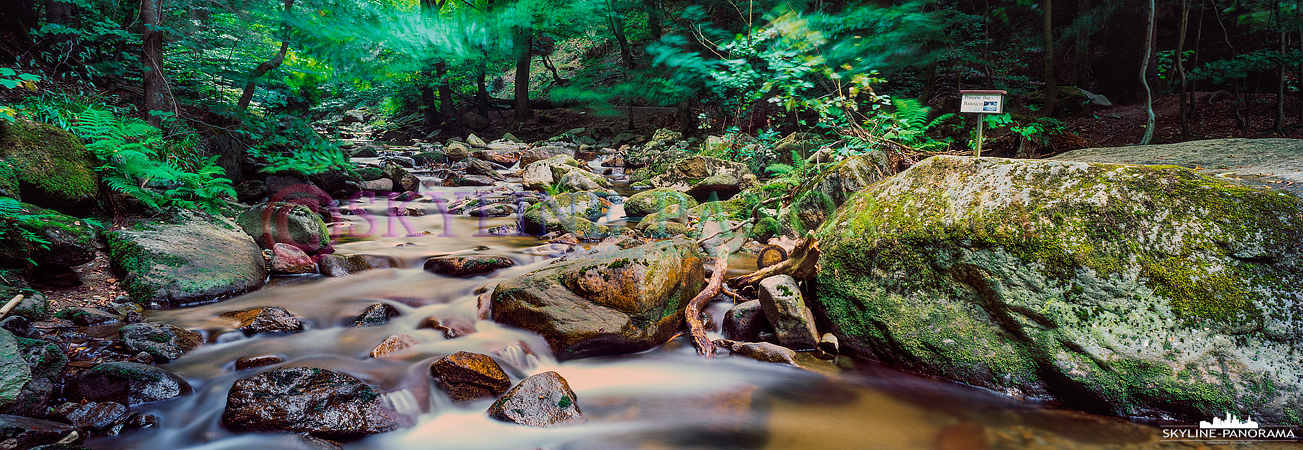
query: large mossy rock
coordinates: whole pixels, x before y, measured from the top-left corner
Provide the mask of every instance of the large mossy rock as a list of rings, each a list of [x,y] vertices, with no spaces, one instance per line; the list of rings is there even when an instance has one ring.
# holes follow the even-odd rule
[[[39,267],[69,267],[84,264],[94,259],[98,247],[97,238],[98,229],[88,221],[0,196],[0,263],[12,263],[30,260]]]
[[[598,253],[557,264],[499,283],[492,295],[492,318],[496,322],[539,333],[546,339],[557,358],[561,360],[643,351],[664,343],[681,329],[684,307],[704,284],[701,254],[693,241],[674,239]]]
[[[593,192],[560,193],[551,198],[528,207],[522,215],[520,226],[522,232],[538,235],[553,231],[565,233],[572,233],[583,239],[598,240],[610,234],[609,227],[594,222],[603,216],[610,203]]]
[[[1232,412],[1251,415],[1263,423],[1303,423],[1303,371],[1297,359],[1303,335],[1303,201],[1287,193],[1235,185],[1176,166],[1137,166],[936,156],[856,194],[818,230],[822,253],[813,308],[831,324],[846,350],[904,368],[1003,391],[1056,398],[1073,407],[1122,415],[1169,415],[1188,419]]]
[[[727,200],[742,190],[758,184],[756,177],[752,174],[745,164],[737,163],[706,156],[695,155],[674,161],[644,180],[633,179],[635,187],[664,188],[687,193],[700,201],[710,201]],[[640,178],[648,172],[640,171],[634,178]],[[657,170],[653,167],[647,170]]]
[[[624,203],[624,209],[627,216],[632,217],[641,217],[658,212],[671,205],[678,205],[686,210],[698,206],[698,202],[690,196],[681,192],[669,189],[654,189],[636,193],[628,198]]]
[[[876,150],[863,154],[852,156],[833,165],[802,185],[790,207],[783,209],[783,222],[785,234],[803,236],[807,231],[816,229],[830,215],[855,193],[891,175],[890,162],[885,152]]]
[[[135,302],[179,305],[210,301],[260,288],[269,274],[261,250],[251,237],[230,220],[196,213],[185,213],[167,222],[138,225],[130,229],[108,232],[106,236],[110,249],[110,257],[115,269],[123,275],[121,285]]]
[[[300,204],[283,202],[251,206],[235,219],[242,229],[262,248],[269,249],[278,243],[284,243],[298,248],[308,254],[315,254],[330,248],[330,233],[323,219],[309,208]]]
[[[6,407],[19,400],[24,387],[32,380],[32,372],[27,362],[21,355],[17,339],[9,330],[0,329],[0,408]]]
[[[0,195],[18,198],[24,195],[27,202],[47,207],[68,210],[92,203],[99,191],[99,176],[93,169],[99,165],[95,158],[76,137],[65,131],[48,124],[20,120],[13,122],[0,122]]]

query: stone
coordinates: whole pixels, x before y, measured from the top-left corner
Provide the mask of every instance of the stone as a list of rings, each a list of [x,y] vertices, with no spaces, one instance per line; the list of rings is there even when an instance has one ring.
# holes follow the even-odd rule
[[[130,411],[127,406],[116,402],[106,401],[108,402],[90,402],[85,404],[71,403],[66,403],[55,410],[54,414],[79,428],[102,432],[110,430],[116,427],[119,431],[125,424],[130,416]],[[112,432],[108,435],[117,434]]]
[[[461,116],[460,120],[460,124],[472,130],[480,131],[488,128],[490,124],[488,119],[473,111],[468,111]]]
[[[119,284],[135,302],[180,305],[210,301],[260,288],[266,281],[268,272],[261,250],[251,237],[230,220],[196,212],[186,212],[169,222],[154,223],[106,233],[110,259],[116,271],[124,274]]]
[[[466,214],[475,217],[503,217],[516,214],[517,210],[514,205],[506,203],[492,203],[477,207],[466,212]]]
[[[701,255],[695,243],[686,240],[674,239],[634,246],[618,251],[601,252],[577,257],[499,283],[492,293],[492,319],[497,323],[524,329],[542,335],[560,360],[643,351],[662,344],[681,329],[684,307],[700,290],[704,283]]]
[[[456,255],[431,258],[424,263],[424,270],[433,273],[461,277],[468,277],[488,274],[501,269],[514,266],[516,262],[509,257],[486,255]]]
[[[441,358],[431,365],[430,372],[440,388],[455,402],[463,402],[485,398],[492,398],[504,394],[511,386],[510,378],[491,357],[481,354],[461,351]]]
[[[236,220],[240,227],[263,248],[270,249],[277,243],[289,244],[311,255],[330,249],[330,233],[323,219],[306,206],[294,203],[276,203],[253,206],[241,213]]]
[[[816,348],[819,342],[819,334],[815,328],[813,314],[806,305],[796,280],[788,275],[779,275],[766,278],[759,283],[757,291],[766,320],[773,328],[779,344],[797,350],[810,350]]]
[[[308,176],[309,181],[320,190],[335,199],[345,199],[350,198],[357,194],[361,191],[358,184],[362,180],[357,176],[340,169],[333,169],[313,174]]]
[[[235,370],[244,370],[252,368],[262,367],[281,363],[284,359],[277,355],[261,355],[255,356],[241,358],[235,362]]]
[[[1295,312],[1303,276],[1303,201],[1289,193],[1241,185],[1176,166],[1137,166],[1057,161],[935,156],[855,194],[819,227],[820,267],[810,305],[839,338],[843,354],[872,358],[912,371],[1019,395],[1057,399],[1068,407],[1120,415],[1159,414],[1189,421],[1234,411],[1265,423],[1285,423],[1296,417],[1288,405],[1303,404],[1303,371],[1293,350],[1303,344],[1303,318]]]
[[[352,321],[351,326],[356,327],[364,327],[384,325],[391,319],[402,315],[394,306],[383,303],[377,303],[369,306],[357,317]]]
[[[779,162],[791,163],[796,158],[803,158],[803,155],[809,155],[815,153],[819,148],[833,143],[832,141],[816,133],[793,132],[784,137],[774,144],[774,148],[773,153],[777,155]]]
[[[21,357],[17,338],[7,330],[0,329],[0,407],[5,407],[17,401],[25,385],[32,380],[32,372],[26,360]]]
[[[474,134],[471,134],[467,137],[466,142],[467,144],[473,147],[480,148],[487,148],[488,144],[483,139],[479,137]]]
[[[80,432],[77,427],[71,424],[14,415],[0,415],[0,436],[5,436],[3,442],[7,448],[18,449],[33,449],[46,445],[55,444],[71,434]],[[83,438],[79,437],[75,442],[80,442]]]
[[[100,178],[95,169],[101,165],[93,154],[72,134],[49,124],[24,120],[0,122],[0,195],[22,200],[35,205],[68,211],[83,210],[83,207],[92,205],[99,193]]]
[[[472,157],[478,159],[487,161],[501,165],[505,167],[510,167],[520,160],[520,156],[519,152],[513,151],[491,150],[481,150],[473,152]]]
[[[522,183],[524,189],[545,192],[550,187],[558,182],[561,177],[574,170],[581,170],[579,162],[569,155],[563,154],[523,166]]]
[[[0,235],[5,237],[0,244],[0,263],[25,264],[29,259],[39,269],[77,266],[93,260],[98,248],[98,229],[85,220],[33,205],[9,199],[0,198],[0,203],[5,209],[5,220],[0,221]]]
[[[561,193],[552,198],[528,207],[522,215],[521,224],[523,232],[536,235],[540,235],[550,232],[559,232],[572,233],[586,240],[598,240],[610,234],[610,228],[593,222],[604,215],[604,210],[610,203],[591,192]]]
[[[494,168],[489,162],[479,159],[471,158],[466,160],[466,164],[465,173],[469,175],[474,175],[485,176],[490,178],[499,179],[503,178]]]
[[[795,360],[796,352],[790,348],[767,342],[740,342],[729,340],[715,340],[715,345],[727,349],[733,354],[765,362],[784,364],[800,366]]]
[[[147,352],[156,360],[162,362],[175,360],[185,353],[198,347],[202,342],[202,336],[198,333],[167,324],[147,323],[138,323],[122,327],[119,331],[123,345],[135,352]]]
[[[297,247],[284,243],[276,243],[272,248],[271,273],[276,274],[310,274],[318,272],[317,264],[302,250]]]
[[[401,355],[406,350],[418,344],[418,342],[415,337],[405,334],[397,334],[388,337],[375,347],[368,355],[373,358],[380,358]]]
[[[302,331],[304,326],[302,321],[288,312],[285,308],[277,306],[269,306],[222,313],[220,317],[231,319],[236,321],[235,327],[247,334],[267,332],[276,333],[289,333]]]
[[[340,277],[369,270],[398,267],[398,262],[394,257],[383,255],[372,255],[360,254],[346,255],[331,254],[322,256],[318,262],[318,266],[321,274],[331,277]]]
[[[118,315],[97,308],[87,307],[70,307],[62,310],[57,313],[57,317],[72,321],[75,324],[83,326],[94,325],[114,322],[120,319]]]
[[[757,341],[760,331],[768,331],[772,329],[765,317],[763,309],[759,300],[750,300],[735,305],[726,312],[722,324],[722,332],[726,338],[737,341]]]
[[[463,319],[452,317],[428,317],[421,322],[418,326],[419,329],[430,329],[438,331],[442,334],[445,339],[452,339],[475,333],[477,331],[473,323]]]
[[[850,157],[834,165],[811,180],[803,184],[787,213],[781,217],[785,233],[796,236],[803,236],[806,232],[815,230],[822,222],[855,193],[893,174],[887,154],[879,150],[873,150],[868,152]]]
[[[395,183],[391,180],[387,178],[382,178],[378,179],[359,182],[359,186],[362,191],[377,192],[394,192]]]
[[[413,160],[415,164],[422,166],[427,166],[438,163],[443,163],[448,161],[447,155],[445,153],[442,149],[429,149],[413,155]]]
[[[0,407],[0,411],[12,414],[40,416],[46,413],[59,393],[64,373],[67,368],[68,359],[60,346],[47,340],[16,337],[18,352],[26,363],[31,373],[31,378],[22,388],[17,400],[7,406]]]
[[[558,156],[567,155],[573,157],[573,151],[556,145],[546,145],[534,148],[525,151],[521,153],[518,161],[521,168],[523,168],[535,162],[549,159]]]
[[[457,162],[465,160],[470,157],[471,152],[469,148],[466,144],[459,142],[449,142],[445,149],[445,156],[449,162]]]
[[[582,170],[571,170],[562,175],[557,181],[562,189],[570,191],[589,191],[602,189],[611,187],[611,183],[605,178],[600,175],[595,174]]]
[[[277,369],[236,381],[228,392],[227,401],[222,417],[222,423],[234,432],[284,432],[307,433],[318,436],[347,438],[385,432],[413,426],[414,420],[385,406],[377,391],[351,375],[311,367],[293,367]]]
[[[577,398],[565,379],[555,372],[549,371],[531,376],[523,380],[490,406],[487,412],[491,418],[501,421],[537,427],[546,427],[558,425],[581,423],[585,421],[577,403]]]
[[[640,183],[652,188],[664,188],[681,192],[692,192],[695,199],[699,201],[713,201],[726,200],[745,189],[758,185],[758,181],[746,165],[707,156],[691,155],[659,167],[653,166],[646,171],[639,171],[631,180],[636,188]]]
[[[155,366],[129,362],[105,362],[97,365],[77,376],[65,389],[65,397],[72,401],[93,401],[97,402],[110,401],[130,405],[158,401],[192,393],[192,387],[181,377],[169,371]]]
[[[666,189],[653,189],[636,193],[624,201],[624,209],[627,216],[632,217],[642,217],[662,210],[671,205],[678,205],[686,210],[698,206],[698,202],[690,196],[678,191]]]

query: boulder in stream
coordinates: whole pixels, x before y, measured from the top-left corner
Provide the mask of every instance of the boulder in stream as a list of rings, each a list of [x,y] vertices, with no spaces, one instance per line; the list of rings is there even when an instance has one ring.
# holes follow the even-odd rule
[[[487,412],[491,418],[501,421],[537,427],[545,427],[578,423],[586,421],[577,403],[577,397],[564,378],[555,372],[550,371],[530,376],[523,380],[491,405]]]
[[[664,343],[681,329],[684,307],[700,290],[704,283],[701,253],[693,241],[673,239],[573,258],[500,283],[492,293],[492,319],[499,323],[542,334],[559,360],[643,351]]]
[[[355,254],[349,255],[327,254],[322,256],[318,262],[318,266],[321,274],[331,277],[340,277],[368,270],[397,267],[398,263],[394,257],[382,255]]]
[[[179,305],[202,302],[246,292],[260,287],[265,283],[268,272],[261,250],[251,237],[230,220],[195,212],[184,212],[169,222],[150,223],[106,233],[110,249],[110,258],[116,271],[123,274],[121,285],[135,302]]]
[[[369,306],[358,316],[351,323],[351,327],[366,327],[383,325],[389,322],[391,318],[401,316],[401,312],[396,308],[391,305],[383,303],[377,303]]]
[[[302,321],[288,312],[285,308],[277,306],[269,306],[222,313],[221,317],[236,320],[235,327],[247,334],[262,333],[260,332],[285,333],[303,331],[304,325]]]
[[[192,393],[192,387],[181,377],[167,370],[155,366],[130,362],[105,362],[97,365],[79,375],[65,387],[64,396],[71,401],[111,401],[130,405],[163,400]]]
[[[433,273],[461,277],[467,277],[488,274],[501,269],[514,266],[515,262],[510,257],[486,255],[452,255],[431,258],[424,263],[424,270]]]
[[[330,437],[352,437],[389,431],[413,425],[413,419],[397,412],[384,405],[377,390],[351,375],[310,367],[291,367],[278,369],[236,381],[228,393],[226,406],[222,415],[222,424],[234,431],[263,432],[298,432]]]
[[[297,247],[283,243],[276,243],[272,249],[271,272],[275,274],[310,274],[318,272],[317,264],[302,250]]]
[[[119,331],[123,344],[134,352],[147,352],[156,360],[162,362],[175,360],[185,353],[198,347],[202,342],[201,334],[168,324],[148,323],[138,323],[122,327]]]
[[[492,398],[504,394],[511,386],[510,378],[492,358],[482,354],[461,351],[439,359],[430,366],[431,377],[435,378],[440,388],[455,402],[462,402],[485,398]]]
[[[819,344],[819,335],[815,327],[813,314],[806,305],[799,287],[795,279],[788,275],[776,275],[764,279],[759,283],[757,291],[767,323],[773,326],[779,344],[797,350],[812,350]]]
[[[624,203],[625,214],[631,217],[641,217],[658,212],[672,205],[678,205],[685,211],[698,206],[698,202],[690,196],[678,191],[667,189],[653,189],[636,193],[628,198]]]
[[[330,233],[322,217],[308,207],[297,203],[282,202],[253,206],[241,213],[236,219],[241,228],[263,248],[271,249],[278,243],[291,245],[309,254],[315,254],[330,249]]]
[[[18,400],[23,388],[32,378],[32,374],[27,362],[21,357],[17,339],[14,335],[7,330],[0,329],[0,407],[8,406]]]
[[[1303,317],[1298,308],[1303,278],[1303,200],[1288,193],[1238,185],[1177,166],[1134,166],[1051,161],[935,156],[854,195],[817,230],[822,252],[813,309],[830,323],[844,351],[915,371],[1007,392],[1055,398],[1074,408],[1120,415],[1168,415],[1188,420],[1234,411],[1266,423],[1297,423],[1297,406],[1303,403],[1303,372],[1296,355],[1303,342]]]

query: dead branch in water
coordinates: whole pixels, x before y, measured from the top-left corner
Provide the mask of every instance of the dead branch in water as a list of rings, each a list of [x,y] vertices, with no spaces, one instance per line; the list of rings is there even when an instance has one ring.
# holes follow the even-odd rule
[[[697,349],[699,354],[708,358],[713,358],[716,352],[715,346],[711,339],[707,336],[704,325],[700,319],[702,309],[708,301],[718,295],[723,284],[724,275],[727,270],[728,262],[728,251],[726,246],[721,244],[717,249],[717,254],[711,277],[706,287],[689,302],[686,308],[686,321],[688,330],[694,345]]]
[[[730,287],[736,288],[757,283],[771,276],[786,274],[798,280],[809,280],[815,276],[820,253],[817,239],[811,234],[807,234],[807,236],[799,240],[787,259],[775,265],[759,269],[752,273],[731,278],[727,281]]]

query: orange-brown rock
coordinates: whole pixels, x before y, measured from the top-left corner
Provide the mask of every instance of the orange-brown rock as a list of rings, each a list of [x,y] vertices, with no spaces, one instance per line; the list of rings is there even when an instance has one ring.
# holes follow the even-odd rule
[[[462,351],[443,357],[431,365],[431,376],[435,378],[440,388],[444,390],[454,402],[461,402],[499,396],[510,388],[510,378],[490,356]]]

